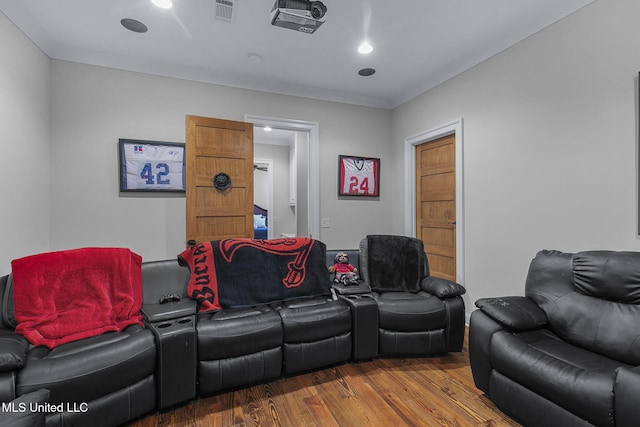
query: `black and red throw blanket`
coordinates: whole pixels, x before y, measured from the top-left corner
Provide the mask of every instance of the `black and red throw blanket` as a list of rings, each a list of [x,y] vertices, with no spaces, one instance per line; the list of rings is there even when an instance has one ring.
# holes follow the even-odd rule
[[[201,243],[184,251],[178,256],[179,262],[190,269],[191,274],[187,289],[190,297],[198,301],[200,312],[232,307],[247,306],[294,298],[323,295],[328,295],[330,291],[330,281],[325,259],[326,247],[322,242],[308,238],[285,238],[265,240],[241,239],[228,239]]]
[[[34,345],[42,345],[53,348],[62,344],[112,331],[119,331],[132,324],[143,324],[140,310],[142,303],[142,288],[141,257],[128,249],[120,248],[83,248],[78,249],[33,255],[12,261],[15,317],[17,322],[16,332],[21,334]]]

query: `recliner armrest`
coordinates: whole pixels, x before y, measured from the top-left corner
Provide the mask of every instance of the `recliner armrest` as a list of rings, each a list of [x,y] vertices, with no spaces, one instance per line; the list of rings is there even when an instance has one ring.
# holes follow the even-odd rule
[[[9,330],[0,330],[0,372],[18,369],[23,367],[25,363],[27,351],[29,343],[23,336]]]
[[[144,318],[147,322],[152,323],[176,319],[188,316],[195,315],[197,311],[197,302],[192,299],[183,299],[179,301],[173,301],[161,304],[143,304],[141,312]]]
[[[479,299],[475,304],[476,306],[494,320],[507,328],[515,330],[529,330],[544,327],[548,321],[546,315],[542,309],[530,299],[522,296],[510,296],[508,297],[487,298]]]
[[[638,404],[638,396],[640,393],[640,367],[629,368],[621,367],[616,370],[616,378],[614,386],[614,407],[616,426],[636,426],[640,425],[640,412],[637,408]]]
[[[332,286],[336,293],[340,295],[366,294],[371,292],[371,288],[367,283],[363,281],[359,281],[357,285],[353,284],[345,285],[341,283],[333,283]]]
[[[431,294],[440,298],[449,298],[462,295],[466,293],[466,289],[461,285],[455,282],[440,278],[429,276],[421,280],[421,289]]]

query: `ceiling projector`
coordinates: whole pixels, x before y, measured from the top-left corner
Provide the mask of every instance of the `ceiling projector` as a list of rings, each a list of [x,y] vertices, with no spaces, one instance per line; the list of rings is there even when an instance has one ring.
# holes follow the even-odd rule
[[[276,0],[273,8],[271,12],[271,21],[272,25],[312,34],[325,22],[326,7],[321,1],[301,0]]]

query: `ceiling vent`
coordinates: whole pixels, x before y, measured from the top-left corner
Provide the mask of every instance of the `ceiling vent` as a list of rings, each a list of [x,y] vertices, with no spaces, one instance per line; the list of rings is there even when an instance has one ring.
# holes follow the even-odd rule
[[[235,21],[235,17],[237,10],[237,0],[215,0],[215,6],[214,19],[220,21],[229,23],[233,23]]]

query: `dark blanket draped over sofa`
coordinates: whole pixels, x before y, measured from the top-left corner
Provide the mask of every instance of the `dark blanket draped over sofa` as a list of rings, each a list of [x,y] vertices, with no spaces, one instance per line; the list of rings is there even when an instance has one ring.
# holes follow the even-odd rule
[[[421,290],[421,280],[429,274],[422,240],[403,236],[389,235],[368,235],[367,239],[368,251],[368,276],[371,288],[375,291],[396,291],[417,292]]]
[[[191,275],[188,285],[188,295],[199,303],[199,312],[223,308],[247,306],[302,297],[327,295],[331,292],[329,275],[325,262],[325,246],[322,242],[308,238],[284,238],[268,240],[240,239],[228,239],[201,243],[179,254],[179,261],[190,269]]]

